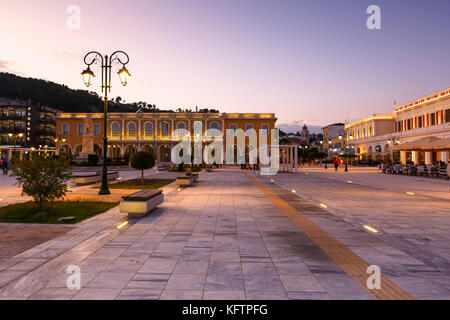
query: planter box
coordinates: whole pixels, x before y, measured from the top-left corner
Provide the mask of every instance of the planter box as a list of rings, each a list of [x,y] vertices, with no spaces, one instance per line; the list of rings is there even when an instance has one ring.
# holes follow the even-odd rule
[[[93,184],[101,182],[102,178],[102,177],[101,173],[100,175],[95,174],[93,175],[79,176],[75,177],[72,181],[78,186],[80,185],[84,185]],[[119,178],[119,173],[117,172],[108,172],[108,181],[113,180]]]
[[[158,206],[164,202],[164,195],[162,194],[162,190],[158,189],[159,190],[143,190],[132,194],[127,196],[122,197],[122,201],[120,203],[120,212],[127,213],[129,217],[134,217],[138,218],[146,216],[150,212]]]
[[[181,176],[176,179],[176,184],[179,186],[189,186],[193,184],[195,179],[193,175],[189,175],[191,176]]]

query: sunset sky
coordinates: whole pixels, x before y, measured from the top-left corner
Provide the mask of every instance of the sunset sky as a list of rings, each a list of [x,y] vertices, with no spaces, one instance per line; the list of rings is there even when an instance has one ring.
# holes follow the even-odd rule
[[[305,121],[310,125],[322,125],[356,119],[372,113],[392,112],[393,100],[400,104],[450,86],[450,72],[449,61],[450,1],[316,0],[312,1],[294,0],[225,0],[91,1],[80,0],[60,1],[0,1],[0,70],[61,83],[75,89],[85,88],[80,74],[84,67],[82,59],[85,53],[94,50],[107,54],[119,49],[127,52],[131,60],[128,66],[132,76],[127,87],[123,88],[115,76],[111,97],[120,96],[127,101],[146,101],[162,108],[186,108],[205,107],[216,108],[223,112],[276,112],[279,125],[301,125]],[[367,7],[372,4],[381,6],[382,30],[368,30],[366,26]],[[67,29],[67,7],[73,4],[81,8],[81,30]],[[91,89],[100,92],[98,76]],[[92,70],[100,75],[98,66]]]

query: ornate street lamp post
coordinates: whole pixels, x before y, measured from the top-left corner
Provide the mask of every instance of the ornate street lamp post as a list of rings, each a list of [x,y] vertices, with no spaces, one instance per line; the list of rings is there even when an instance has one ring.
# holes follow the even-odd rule
[[[129,61],[128,55],[122,51],[116,51],[108,57],[108,55],[103,56],[99,53],[95,51],[90,51],[84,58],[84,62],[88,68],[81,73],[86,87],[90,87],[91,81],[95,76],[90,67],[95,61],[101,61],[102,80],[101,85],[101,89],[104,90],[104,134],[103,141],[104,139],[103,151],[103,167],[102,182],[99,194],[102,195],[106,195],[110,194],[107,177],[107,146],[108,148],[107,130],[108,94],[108,88],[111,92],[111,81],[112,63],[115,62],[122,64],[122,67],[118,73],[120,80],[123,86],[126,86],[130,74],[125,66]]]

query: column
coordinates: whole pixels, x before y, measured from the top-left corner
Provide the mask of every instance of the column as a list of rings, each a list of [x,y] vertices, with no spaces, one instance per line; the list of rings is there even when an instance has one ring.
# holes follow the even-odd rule
[[[416,166],[417,165],[419,164],[419,152],[417,151],[412,151],[412,160]]]
[[[448,156],[448,152],[446,151],[442,151],[444,152],[440,152],[440,159],[442,160],[439,160],[447,164],[449,158]]]
[[[432,163],[432,153],[430,152],[425,152],[425,164],[427,165],[431,165]]]
[[[123,119],[122,120],[122,129],[121,140],[125,139],[124,138],[125,132],[125,123]]]
[[[292,147],[289,147],[289,172],[292,172],[293,166],[293,162],[294,162],[292,158]]]
[[[402,165],[406,165],[406,151],[400,151],[400,161]]]
[[[295,173],[299,172],[298,171],[298,148],[297,144],[294,148],[294,153],[295,165],[294,163],[295,169]]]

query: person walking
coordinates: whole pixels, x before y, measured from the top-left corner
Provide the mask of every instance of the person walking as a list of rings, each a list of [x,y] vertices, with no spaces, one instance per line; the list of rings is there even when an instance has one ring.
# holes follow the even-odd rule
[[[333,160],[334,165],[336,173],[338,170],[339,165],[339,161],[337,158]]]
[[[3,151],[1,158],[1,166],[3,173],[3,175],[7,175],[8,173],[8,163],[9,161],[7,152]]]

